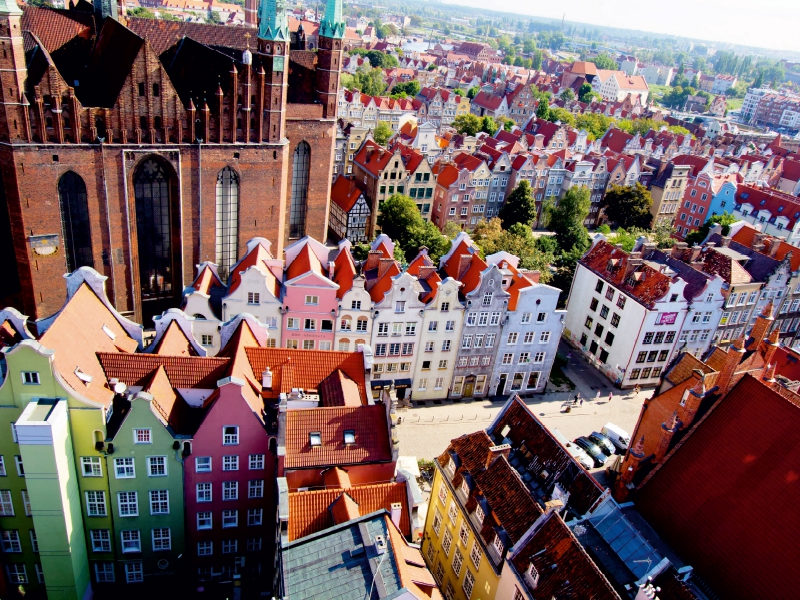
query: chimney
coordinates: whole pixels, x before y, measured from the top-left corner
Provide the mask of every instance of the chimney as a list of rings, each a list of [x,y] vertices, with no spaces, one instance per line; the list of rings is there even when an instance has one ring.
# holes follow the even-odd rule
[[[488,469],[495,459],[501,456],[505,456],[507,460],[510,453],[511,447],[508,443],[496,446],[491,446],[488,450],[485,464],[485,468]]]
[[[457,274],[457,279],[461,280],[461,278],[465,273],[469,266],[472,260],[472,254],[460,254],[459,257],[459,264]]]
[[[329,261],[329,267],[328,269],[329,273],[328,278],[332,280],[334,279],[335,269],[335,264],[333,261]]]
[[[776,367],[775,363],[767,363],[762,374],[762,381],[769,385],[776,383],[775,374]]]
[[[684,392],[678,408],[678,418],[682,427],[687,427],[691,425],[699,408],[699,406],[706,393],[705,380],[705,375],[698,369],[693,370],[693,378],[697,380],[696,384],[691,388],[687,387]]]
[[[419,270],[418,278],[421,280],[426,280],[431,274],[436,272],[436,268],[432,266],[422,266]]]
[[[691,248],[689,256],[689,262],[692,263],[697,261],[699,257],[702,252],[702,248],[700,246],[696,245]]]
[[[264,371],[263,370],[262,377],[262,387],[271,391],[273,383],[273,375],[271,370],[268,365]]]
[[[371,157],[374,152],[374,148],[370,147],[369,146],[366,150],[366,157],[365,162],[369,164]]]
[[[771,299],[765,306],[761,313],[756,319],[751,334],[748,346],[748,350],[752,350],[759,349],[761,343],[767,335],[774,322],[773,311],[773,304]]]
[[[685,242],[678,242],[671,248],[671,257],[677,260],[683,260],[685,253],[686,249],[688,248],[688,244]]]
[[[657,464],[661,462],[669,449],[669,445],[674,435],[679,429],[678,413],[675,411],[668,422],[662,423],[658,441],[654,453],[654,460]]]
[[[370,250],[368,254],[367,258],[362,268],[365,272],[377,268],[379,264],[380,260],[383,255],[380,251],[374,251]]]
[[[394,259],[381,258],[378,267],[378,278],[382,277],[389,269],[395,262]]]
[[[729,247],[731,241],[731,237],[727,236],[723,236],[721,239],[721,247]]]
[[[644,458],[644,436],[642,435],[637,443],[633,448],[629,448],[628,452],[622,465],[620,475],[617,481],[617,487],[615,497],[618,501],[624,501],[631,488],[633,488],[632,480],[641,462]]]
[[[780,246],[780,241],[777,239],[773,239],[770,244],[769,251],[769,256],[773,258],[775,258],[775,257]]]
[[[625,271],[625,279],[636,269],[644,263],[641,257],[641,252],[631,252],[626,262]]]
[[[393,502],[395,503],[391,503],[391,518],[396,527],[400,530],[400,525],[402,509],[402,504],[398,502]]]
[[[778,328],[775,328],[770,335],[767,342],[762,343],[762,347],[764,358],[764,364],[768,365],[773,362],[774,355],[780,346],[779,337],[780,332]]]
[[[744,338],[740,337],[732,343],[728,350],[727,356],[723,367],[717,378],[716,384],[721,394],[725,394],[731,386],[732,379],[745,353],[744,344]]]

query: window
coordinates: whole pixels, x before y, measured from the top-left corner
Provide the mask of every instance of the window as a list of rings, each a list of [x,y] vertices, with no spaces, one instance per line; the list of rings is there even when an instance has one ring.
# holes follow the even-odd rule
[[[7,567],[9,578],[10,583],[15,584],[27,584],[28,581],[25,564],[8,564]]]
[[[618,297],[617,301],[617,305],[620,309],[624,309],[626,301],[626,297],[621,294]]]
[[[300,326],[300,319],[296,318],[289,317],[288,319],[287,317],[287,329],[294,330],[299,330]]]
[[[151,530],[152,538],[152,543],[153,551],[165,551],[171,549],[171,534],[169,528],[155,528]]]
[[[35,530],[31,529],[29,532],[31,543],[32,549],[34,553],[38,553],[39,551],[38,540],[37,535]]]
[[[222,510],[222,528],[233,528],[238,526],[238,510],[233,509],[229,510]]]
[[[262,548],[262,538],[258,537],[259,538],[248,538],[247,543],[247,551],[250,552],[260,551]]]
[[[264,470],[264,464],[265,454],[250,454],[249,457],[249,470]]]
[[[143,570],[141,562],[130,562],[125,564],[126,583],[139,583],[143,582]]]
[[[212,457],[195,457],[195,469],[197,473],[204,472],[212,472]]]
[[[312,319],[308,318],[304,320],[304,330],[311,331],[316,331],[316,319]]]
[[[452,535],[450,530],[446,529],[443,537],[442,544],[442,548],[446,556],[449,556],[450,551],[452,542]]]
[[[222,483],[223,489],[223,501],[238,500],[238,481],[227,481]]]
[[[98,583],[112,583],[115,581],[114,570],[114,563],[108,562],[98,562],[94,564],[95,576]]]
[[[470,349],[472,346],[472,340],[473,336],[471,335],[465,335],[462,337],[462,341],[461,348],[464,349]]]
[[[21,553],[22,551],[19,533],[17,530],[5,530],[0,533],[0,540],[2,543],[3,552],[8,553]]]
[[[126,531],[121,531],[122,549],[122,553],[141,552],[141,547],[140,532],[137,530],[130,530]]]
[[[213,554],[213,541],[203,541],[198,543],[198,556],[209,556]]]
[[[148,475],[153,477],[167,476],[167,471],[166,456],[155,456],[153,457],[147,457]]]
[[[456,548],[453,559],[452,563],[452,567],[454,572],[456,576],[460,576],[460,573],[463,562],[463,556],[459,548]]]
[[[474,515],[477,521],[481,524],[482,524],[485,516],[484,512],[480,504],[476,504],[476,509],[475,507]]]
[[[311,305],[315,306],[319,304],[319,297],[315,295],[305,295],[305,302],[304,300],[305,305]]]
[[[133,432],[134,443],[139,444],[147,444],[152,443],[151,436],[151,429],[134,429]]]
[[[21,375],[23,384],[28,385],[39,385],[40,381],[39,372],[22,371]]]
[[[31,516],[31,509],[30,498],[29,494],[27,490],[21,490],[21,495],[23,503],[24,511],[26,516]]]
[[[0,490],[0,517],[14,517],[14,503],[11,497],[11,490]]]
[[[85,494],[87,516],[100,516],[104,517],[107,516],[105,497],[105,493],[102,491],[86,491]]]
[[[234,554],[238,552],[238,540],[223,540],[222,545],[222,554]]]
[[[130,492],[118,492],[118,510],[120,517],[127,517],[138,516],[138,505],[137,492],[134,491]]]
[[[442,516],[438,509],[436,509],[434,518],[433,523],[433,528],[437,535],[439,535],[441,528],[442,520]]]
[[[238,445],[239,441],[239,430],[238,426],[224,426],[223,429],[223,445]]]
[[[518,364],[528,364],[530,361],[530,354],[527,352],[522,352],[521,354],[520,352]]]
[[[111,552],[112,548],[111,549],[110,530],[90,530],[90,536],[92,547],[92,551],[97,553],[104,552]]]
[[[248,498],[262,498],[264,490],[264,480],[250,480],[248,483]]]
[[[455,524],[458,516],[458,510],[454,500],[451,500],[448,510],[448,515],[450,520],[452,524]]]
[[[472,573],[468,570],[467,570],[462,586],[468,600],[471,596],[474,585],[474,577]]]
[[[101,477],[102,475],[101,461],[100,457],[81,457],[82,476],[87,477]]]
[[[669,352],[668,350],[661,350],[658,357],[658,361],[664,361],[667,359]]]
[[[255,508],[253,509],[248,509],[247,520],[247,526],[260,526],[262,523],[263,509],[259,508]]]
[[[231,268],[236,262],[238,258],[239,218],[239,183],[238,176],[232,168],[226,166],[218,173],[216,185],[216,260],[218,267],[218,272],[222,281],[227,281]]]
[[[608,317],[607,316],[609,312],[609,308],[605,305],[603,305],[600,312],[600,317],[604,319]]]
[[[7,476],[6,468],[5,466],[4,457],[0,455],[0,476],[4,476],[3,477]],[[12,433],[14,425],[15,424],[11,423],[12,429]]]
[[[19,477],[25,477],[24,466],[21,456],[17,455],[15,455],[14,459],[17,472]]]
[[[227,455],[223,457],[223,471],[239,471],[239,455]]]
[[[540,335],[539,344],[547,343],[551,340],[550,339],[551,332],[542,332]]]
[[[197,530],[205,530],[212,529],[213,523],[213,517],[211,511],[204,512],[197,512]]]
[[[307,142],[302,141],[296,146],[293,157],[292,181],[289,226],[289,237],[295,239],[305,236],[308,191],[310,167],[310,158],[311,148]]]
[[[170,511],[169,506],[169,494],[168,490],[149,490],[150,514],[153,515],[169,514]]]
[[[212,483],[200,483],[196,484],[196,488],[197,502],[212,502]]]
[[[405,308],[406,302],[404,301],[396,301],[395,308],[395,313],[405,313]]]
[[[507,340],[507,345],[515,345],[517,342],[518,337],[518,333],[514,332],[510,333],[509,334]]]

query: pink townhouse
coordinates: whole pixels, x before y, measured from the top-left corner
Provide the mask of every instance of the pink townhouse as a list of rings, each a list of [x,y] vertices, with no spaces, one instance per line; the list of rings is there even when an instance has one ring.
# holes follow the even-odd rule
[[[211,582],[218,577],[225,579],[235,574],[253,576],[264,570],[271,569],[274,552],[275,460],[269,449],[269,439],[264,422],[263,401],[250,382],[233,376],[219,381],[220,385],[204,402],[205,415],[193,439],[191,456],[186,458],[185,468],[186,549],[201,578]]]
[[[337,314],[339,285],[330,279],[333,275],[334,262],[330,258],[330,249],[313,239],[306,237],[285,248],[285,272],[282,303],[282,338],[285,348],[311,350],[332,350],[334,338],[334,324]]]

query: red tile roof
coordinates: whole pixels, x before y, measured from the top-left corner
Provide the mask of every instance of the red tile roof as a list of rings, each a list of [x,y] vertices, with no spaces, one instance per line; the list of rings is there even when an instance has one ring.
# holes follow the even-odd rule
[[[143,386],[147,384],[155,371],[162,365],[174,388],[191,388],[216,389],[218,381],[228,375],[230,359],[217,357],[199,357],[169,356],[149,354],[129,354],[102,352],[97,352],[97,357],[107,379],[116,378],[128,386]]]
[[[334,272],[333,281],[340,286],[337,292],[337,297],[340,299],[352,288],[353,282],[357,272],[352,255],[348,247],[343,247],[334,260]]]
[[[79,37],[90,41],[95,31],[93,15],[89,13],[77,11],[57,10],[49,8],[41,8],[25,4],[21,6],[23,13],[21,20],[21,29],[35,34],[49,53],[54,52],[75,38]],[[31,49],[26,47],[26,51]]]
[[[241,274],[251,267],[257,267],[264,273],[266,278],[265,283],[267,290],[277,299],[280,295],[280,282],[275,276],[269,268],[267,261],[272,260],[273,257],[264,245],[256,242],[252,249],[231,269],[230,286],[227,293],[230,294],[236,290],[241,283]]]
[[[354,162],[376,177],[384,170],[394,155],[382,147],[373,140],[367,138],[354,158]]]
[[[800,471],[795,453],[789,450],[800,445],[800,406],[750,376],[745,376],[676,447],[663,464],[652,473],[636,496],[636,507],[659,534],[709,585],[722,598],[781,598],[800,585],[800,569],[795,558],[800,518],[796,505],[800,492]]]
[[[599,241],[579,262],[605,280],[632,297],[648,308],[652,308],[656,301],[664,297],[670,288],[671,278],[663,274],[643,262],[627,273],[630,259],[629,254],[605,241]]]
[[[386,409],[383,405],[354,407],[325,407],[306,409],[295,409],[287,411],[286,424],[286,452],[284,466],[288,469],[294,469],[333,466],[340,466],[391,461],[392,453]],[[317,447],[310,446],[310,436],[311,432],[319,432],[321,437],[321,445]],[[344,444],[344,433],[347,429],[354,431],[355,444]]]
[[[343,210],[347,213],[352,209],[364,192],[355,180],[348,179],[340,174],[334,183],[331,189],[331,200]]]
[[[325,277],[326,273],[319,259],[310,246],[310,243],[305,243],[293,260],[286,267],[286,279],[287,281],[308,273],[313,272]]]
[[[266,398],[277,398],[280,393],[289,393],[294,388],[309,390],[317,390],[322,382],[335,371],[340,370],[358,386],[358,391],[362,399],[367,397],[365,379],[363,354],[359,352],[348,352],[313,350],[298,350],[275,348],[263,348],[247,347],[245,350],[251,371],[251,376],[257,381],[261,381],[263,372],[269,367],[273,375],[272,391],[263,392]]]
[[[349,497],[355,512],[351,519],[384,509],[391,513],[393,502],[402,504],[400,529],[406,537],[411,536],[407,489],[405,483],[383,483],[346,488],[329,488],[324,490],[289,492],[289,542],[333,526],[334,520],[330,507],[344,496]]]
[[[553,598],[568,597],[589,600],[620,600],[618,594],[587,553],[557,512],[550,512],[538,526],[534,533],[522,544],[514,548],[512,557],[510,561],[533,597],[540,598]],[[540,575],[535,591],[528,583],[524,575],[532,563]],[[556,571],[552,565],[557,565]]]
[[[197,291],[208,296],[212,288],[217,287],[223,288],[224,286],[212,267],[206,263],[202,267],[195,280],[191,286]]]

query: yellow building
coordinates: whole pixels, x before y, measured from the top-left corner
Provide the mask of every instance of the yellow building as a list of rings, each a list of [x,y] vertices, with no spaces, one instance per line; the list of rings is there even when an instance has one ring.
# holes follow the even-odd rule
[[[454,439],[443,454],[434,461],[435,469],[422,546],[423,555],[447,600],[513,600],[498,591],[504,570],[508,568],[509,552],[522,541],[543,513],[543,507],[554,500],[566,501],[564,518],[575,518],[585,513],[603,493],[602,489],[553,437],[518,396],[513,395],[487,430],[483,430]]]

